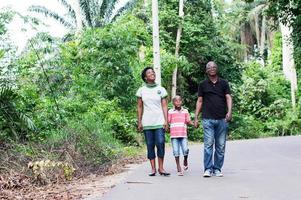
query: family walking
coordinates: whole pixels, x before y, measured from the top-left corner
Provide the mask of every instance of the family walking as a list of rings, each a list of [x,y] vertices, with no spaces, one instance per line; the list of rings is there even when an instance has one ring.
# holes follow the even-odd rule
[[[147,156],[150,161],[151,169],[149,176],[155,176],[158,172],[160,175],[167,176],[171,175],[164,168],[165,144],[165,132],[169,129],[173,153],[175,158],[178,175],[183,177],[184,171],[188,170],[188,157],[189,151],[187,137],[187,125],[193,125],[196,129],[199,125],[198,116],[201,111],[202,123],[204,134],[204,152],[203,165],[204,177],[209,177],[213,175],[223,177],[222,168],[224,161],[225,149],[228,124],[232,117],[232,99],[229,85],[227,81],[218,77],[218,68],[215,62],[211,61],[206,64],[206,73],[208,78],[199,84],[198,97],[196,104],[195,117],[194,122],[191,121],[188,110],[182,107],[182,97],[176,96],[172,98],[173,108],[168,110],[167,96],[167,91],[162,87],[155,83],[156,76],[153,68],[149,67],[145,68],[141,73],[141,77],[146,84],[139,88],[136,94],[138,98],[137,102],[138,124],[139,131],[143,131],[147,147]],[[184,155],[183,168],[180,163],[180,154]],[[156,166],[156,156],[158,161],[158,169]]]

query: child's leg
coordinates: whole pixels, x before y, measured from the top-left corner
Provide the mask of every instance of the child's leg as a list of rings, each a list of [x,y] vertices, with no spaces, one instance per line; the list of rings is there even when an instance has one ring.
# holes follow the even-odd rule
[[[181,141],[181,146],[184,157],[184,163],[183,161],[184,169],[187,170],[188,168],[188,156],[189,152],[188,145],[188,140],[187,138],[183,138]]]
[[[185,156],[184,157],[184,164],[183,162],[185,169],[188,165],[188,155],[187,155]]]
[[[177,171],[180,172],[178,171],[182,171],[180,164],[179,158],[180,154],[180,144],[178,138],[171,138],[171,141],[173,150],[173,154],[174,154],[177,167]]]
[[[175,159],[177,167],[177,171],[180,172],[182,171],[180,164],[180,161],[179,156],[176,156]]]

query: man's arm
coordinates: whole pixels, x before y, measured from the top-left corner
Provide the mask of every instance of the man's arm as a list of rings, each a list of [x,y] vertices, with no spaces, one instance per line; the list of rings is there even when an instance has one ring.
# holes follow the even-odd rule
[[[143,105],[143,102],[141,97],[138,97],[137,102],[137,115],[138,125],[138,129],[139,131],[143,131],[142,122]]]
[[[167,124],[168,120],[168,105],[167,100],[166,98],[162,98],[161,101],[162,108],[165,121],[163,127],[164,125],[164,128],[167,132],[168,128],[168,122]]]
[[[203,97],[201,96],[199,96],[197,100],[196,105],[195,115],[194,124],[195,128],[198,128],[199,124],[198,123],[198,116],[201,110],[203,101]]]
[[[226,98],[227,108],[226,121],[229,121],[227,122],[231,121],[232,117],[232,98],[230,94],[226,94],[225,96]]]

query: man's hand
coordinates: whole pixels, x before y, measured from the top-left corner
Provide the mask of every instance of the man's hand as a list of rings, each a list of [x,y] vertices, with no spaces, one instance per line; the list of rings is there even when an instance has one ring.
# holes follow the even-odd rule
[[[229,112],[226,114],[226,118],[225,118],[227,122],[231,121],[232,119],[232,114],[233,113]]]
[[[197,128],[199,127],[199,123],[197,117],[194,121],[194,127]]]
[[[190,121],[189,120],[188,125],[194,126],[194,122]]]

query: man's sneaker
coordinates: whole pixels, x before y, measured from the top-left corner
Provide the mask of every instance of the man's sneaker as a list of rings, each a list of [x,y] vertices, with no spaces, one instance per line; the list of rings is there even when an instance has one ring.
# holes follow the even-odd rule
[[[214,170],[214,173],[216,177],[223,177],[223,175],[220,170]]]
[[[211,177],[211,171],[209,170],[205,170],[204,175],[203,173],[203,177]]]

